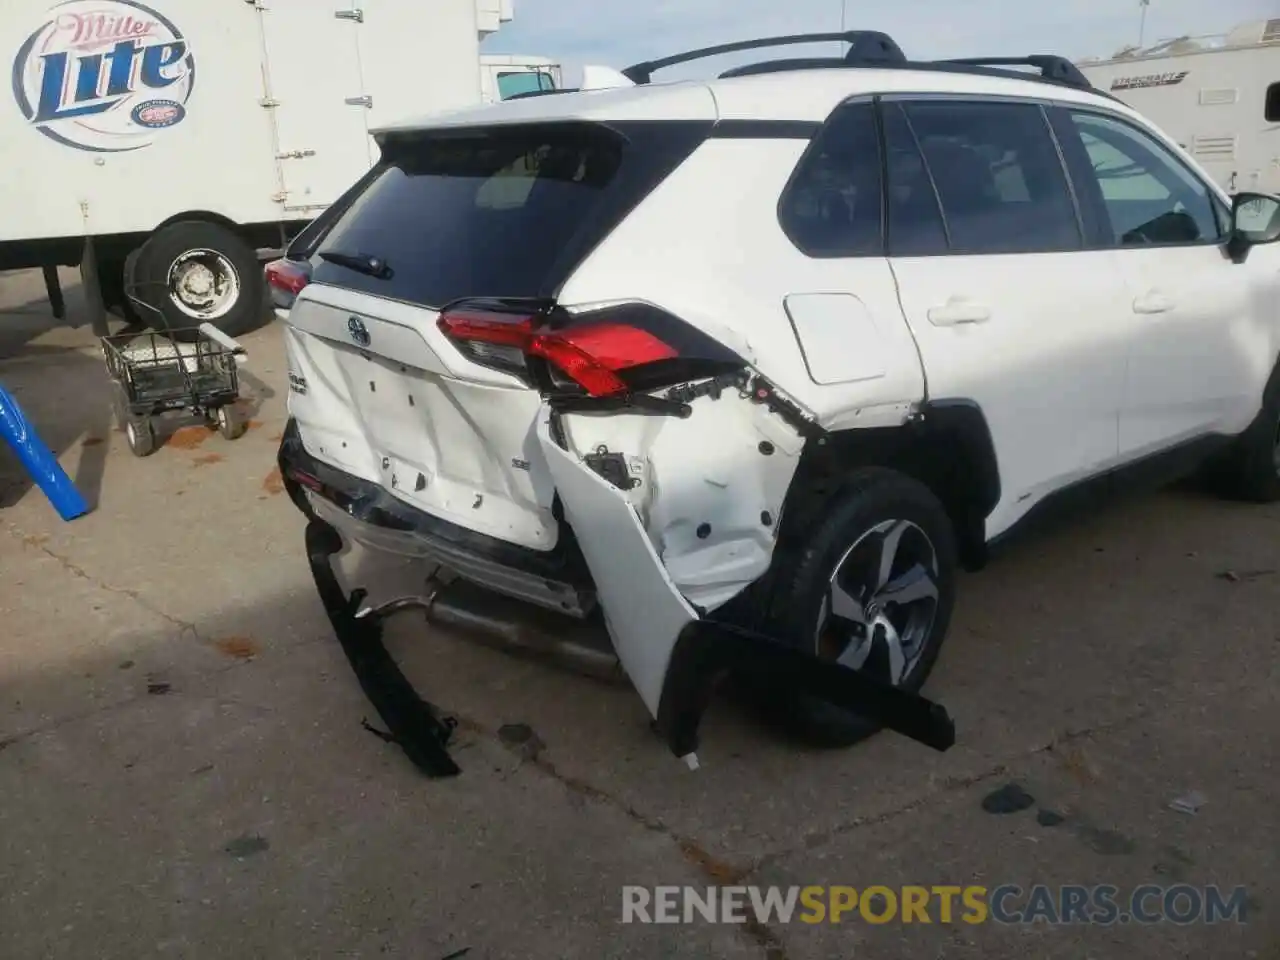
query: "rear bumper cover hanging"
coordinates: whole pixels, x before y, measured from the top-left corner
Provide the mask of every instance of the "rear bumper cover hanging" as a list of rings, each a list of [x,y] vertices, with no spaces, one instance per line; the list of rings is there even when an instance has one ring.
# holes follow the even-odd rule
[[[461,772],[447,750],[456,723],[451,718],[441,717],[434,705],[422,699],[401,671],[383,643],[382,618],[375,611],[358,616],[366,595],[364,589],[357,589],[349,596],[345,596],[332,568],[331,559],[343,546],[341,537],[333,527],[313,517],[306,528],[306,546],[309,563],[322,603],[341,646],[364,693],[386,726],[393,741],[398,744],[413,764],[431,778],[451,777]]]

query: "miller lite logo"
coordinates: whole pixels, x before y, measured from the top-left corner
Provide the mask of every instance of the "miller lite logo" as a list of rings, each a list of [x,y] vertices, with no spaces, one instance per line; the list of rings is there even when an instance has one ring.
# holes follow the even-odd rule
[[[170,19],[134,0],[68,0],[51,8],[48,21],[32,33],[19,49],[13,65],[13,94],[21,111],[33,127],[54,141],[78,149],[101,153],[137,150],[150,145],[158,132],[182,122],[195,83],[195,61],[189,43]]]

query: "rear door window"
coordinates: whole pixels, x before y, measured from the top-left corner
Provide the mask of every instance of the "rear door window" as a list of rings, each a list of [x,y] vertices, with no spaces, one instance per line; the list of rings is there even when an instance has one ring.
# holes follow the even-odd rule
[[[557,127],[520,128],[460,136],[424,136],[388,141],[381,170],[336,220],[315,249],[313,281],[357,289],[380,296],[436,308],[463,297],[547,297],[564,277],[561,260],[572,240],[593,217],[601,198],[619,174],[625,140],[612,131],[587,124]],[[376,258],[387,268],[374,275],[325,258],[327,254],[340,258]]]
[[[1046,252],[1081,249],[1083,237],[1063,165],[1042,109],[1034,104],[938,101],[903,104],[906,116],[941,206],[950,253],[986,254]],[[914,242],[926,249],[932,242],[918,230],[934,231],[924,177],[918,174],[910,178],[916,208],[908,222],[917,233]],[[891,195],[904,181],[894,179],[896,170],[901,177],[909,174],[910,147],[898,135],[902,166],[891,166]],[[903,241],[914,236],[908,229]]]

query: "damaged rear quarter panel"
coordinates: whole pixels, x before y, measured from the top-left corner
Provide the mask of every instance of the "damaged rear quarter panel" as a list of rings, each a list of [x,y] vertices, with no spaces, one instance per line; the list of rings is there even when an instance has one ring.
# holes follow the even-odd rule
[[[770,565],[780,509],[797,466],[804,439],[778,416],[731,388],[717,398],[706,396],[694,400],[689,418],[628,415],[564,415],[561,421],[571,452],[580,457],[603,449],[626,457],[633,485],[628,494],[655,552],[675,585],[690,604],[704,611],[714,611],[760,577]]]

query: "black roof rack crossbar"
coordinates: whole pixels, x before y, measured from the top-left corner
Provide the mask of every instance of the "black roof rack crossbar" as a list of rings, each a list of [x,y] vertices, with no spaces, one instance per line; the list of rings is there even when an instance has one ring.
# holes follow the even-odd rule
[[[1068,59],[1055,55],[1033,55],[1022,57],[984,57],[948,59],[938,62],[956,64],[964,66],[994,67],[1013,66],[1030,66],[1039,69],[1041,79],[1052,80],[1065,85],[1091,91],[1094,87],[1080,69]]]
[[[843,62],[866,62],[901,63],[906,61],[906,56],[893,39],[886,34],[875,31],[846,31],[840,32],[791,35],[736,42],[698,49],[655,60],[638,63],[624,69],[622,74],[635,84],[648,84],[654,72],[679,64],[723,54],[774,46],[831,42],[845,42],[851,44]]]

